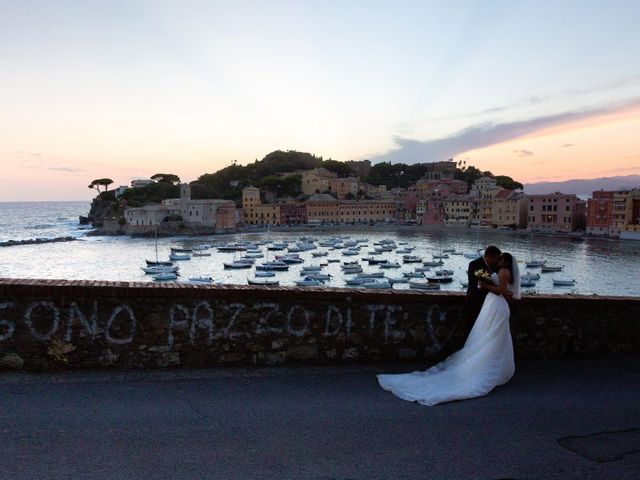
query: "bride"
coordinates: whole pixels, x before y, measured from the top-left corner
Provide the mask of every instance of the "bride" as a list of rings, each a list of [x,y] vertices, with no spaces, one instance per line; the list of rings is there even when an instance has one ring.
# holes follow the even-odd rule
[[[383,389],[390,391],[402,399],[430,406],[449,401],[473,398],[486,395],[495,387],[504,384],[510,380],[514,373],[514,355],[509,323],[510,312],[506,297],[520,298],[520,276],[517,263],[510,253],[502,253],[498,266],[498,273],[491,274],[492,282],[482,282],[482,287],[489,290],[477,319],[462,349],[454,353],[442,362],[423,372],[417,371],[406,374],[382,374],[377,376],[379,383]]]

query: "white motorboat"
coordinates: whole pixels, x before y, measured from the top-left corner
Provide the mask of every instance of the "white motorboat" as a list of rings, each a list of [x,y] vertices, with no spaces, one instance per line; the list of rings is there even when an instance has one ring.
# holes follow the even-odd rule
[[[160,261],[158,260],[154,261],[150,260],[146,260],[146,264],[151,267],[154,266],[172,266],[173,264],[173,262],[169,260],[170,261]]]
[[[541,271],[542,273],[546,273],[559,272],[563,270],[563,266],[561,265],[551,265],[544,263],[541,267]]]
[[[435,275],[437,276],[433,276],[427,277],[427,280],[431,283],[451,283],[453,280],[453,276],[449,275]]]
[[[324,251],[315,251],[317,252],[312,252],[312,257],[316,257],[314,258],[321,257],[326,257],[328,254],[328,252]]]
[[[359,255],[359,251],[357,249],[349,248],[345,250],[343,250],[342,254],[346,256],[352,256]]]
[[[450,276],[454,274],[455,273],[451,270],[445,269],[434,270],[435,275],[440,276]]]
[[[203,283],[209,284],[213,283],[213,281],[212,277],[192,277],[187,279],[189,282],[198,283]]]
[[[377,272],[365,273],[361,272],[356,275],[356,278],[383,278],[384,276],[384,272]]]
[[[255,273],[255,277],[273,277],[275,276],[275,272],[269,271],[256,271]]]
[[[267,245],[267,250],[274,251],[279,251],[283,250],[288,247],[288,243],[281,243],[275,242]]]
[[[359,267],[360,265],[361,264],[357,261],[354,261],[350,262],[343,262],[341,266],[344,268]]]
[[[343,274],[348,275],[356,274],[364,272],[362,271],[364,270],[360,267],[352,267],[350,268],[343,268]]]
[[[440,266],[445,265],[443,264],[445,263],[440,260],[434,261],[436,260],[432,261],[426,261],[422,262],[424,267],[433,267]]]
[[[434,260],[439,259],[448,259],[449,257],[450,256],[444,253],[440,253],[442,254],[436,254],[432,255],[432,257]]]
[[[177,278],[177,274],[172,272],[167,272],[165,273],[157,274],[153,276],[154,281],[167,281],[176,280]]]
[[[255,263],[256,259],[251,257],[244,256],[237,260],[236,260],[237,262],[246,263],[253,265]]]
[[[409,283],[409,287],[412,289],[429,291],[436,290],[441,290],[441,285],[437,283],[431,283],[427,281],[411,280]]]
[[[414,278],[424,278],[425,276],[423,272],[403,272],[403,275],[404,277],[409,279]]]
[[[248,252],[242,257],[245,258],[251,258],[256,259],[265,257],[264,256],[264,254],[259,252],[258,253],[250,252],[246,251]]]
[[[252,267],[252,264],[248,262],[240,261],[234,261],[232,262],[223,262],[223,265],[225,269],[248,269]]]
[[[329,263],[339,263],[340,261],[340,259],[336,258],[328,258],[327,261]]]
[[[467,252],[463,253],[464,258],[473,259],[471,260],[479,258],[482,256],[480,252]]]
[[[317,272],[322,270],[322,266],[318,265],[310,265],[306,266],[303,266],[302,268],[302,272]]]
[[[533,259],[525,262],[525,266],[528,268],[541,268],[544,264],[545,262],[542,260]]]
[[[533,280],[529,279],[521,278],[520,286],[524,288],[534,287],[536,284],[537,283]]]
[[[357,278],[349,279],[345,279],[345,284],[351,286],[359,286],[363,284],[366,280],[367,279],[355,277]]]
[[[171,261],[184,261],[189,260],[191,259],[191,255],[186,253],[171,253],[169,257]]]
[[[191,253],[193,249],[191,248],[175,247],[171,246],[170,249],[172,253]]]
[[[211,255],[211,253],[210,252],[202,251],[198,251],[194,250],[192,254],[193,257],[210,257]]]
[[[414,255],[403,255],[403,262],[406,263],[418,263],[422,262],[422,258],[418,256]]]
[[[315,272],[317,273],[308,273],[307,277],[315,280],[328,281],[333,277],[329,274],[320,272]],[[303,272],[306,273],[307,273],[307,272]]]
[[[398,283],[408,283],[409,281],[409,279],[405,277],[388,277],[387,279],[392,285]]]
[[[379,264],[388,262],[388,259],[374,258],[370,256],[368,257],[363,257],[362,261],[367,261],[370,265]]]
[[[277,256],[276,258],[281,261],[287,264],[299,264],[304,263],[303,259],[296,255],[285,255],[281,257]]]
[[[401,266],[399,263],[395,262],[391,262],[387,261],[388,262],[382,262],[378,264],[379,268],[386,269],[390,269],[401,268]]]
[[[273,286],[277,286],[279,285],[279,281],[275,279],[261,278],[253,278],[255,279],[248,278],[247,281],[249,285]]]
[[[273,261],[269,261],[262,264],[256,266],[256,270],[265,271],[284,271],[289,269],[289,265],[280,261],[277,260]]]
[[[180,267],[176,266],[152,266],[150,267],[141,267],[145,274],[153,274],[172,273],[176,273]]]
[[[246,250],[246,247],[237,243],[227,243],[227,244],[220,246],[216,247],[219,252],[231,252],[242,251]]]
[[[375,278],[377,279],[371,279],[366,281],[361,285],[365,288],[372,289],[388,289],[392,288],[392,286],[390,282],[386,279],[379,279]]]
[[[528,272],[521,276],[522,281],[523,280],[532,280],[536,281],[541,279],[539,278],[541,278],[539,273]]]
[[[417,272],[427,272],[431,270],[431,267],[427,266],[421,266],[419,267],[415,267],[414,271],[415,270]]]
[[[575,280],[567,276],[555,276],[557,277],[553,277],[552,281],[554,286],[573,286],[577,283],[576,282]]]
[[[323,282],[321,280],[317,280],[307,277],[306,276],[303,280],[295,281],[294,283],[298,286],[322,286]]]

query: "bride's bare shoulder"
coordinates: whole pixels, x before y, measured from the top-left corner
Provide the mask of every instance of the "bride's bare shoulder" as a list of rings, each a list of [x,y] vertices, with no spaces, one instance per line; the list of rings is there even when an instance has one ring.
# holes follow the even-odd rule
[[[510,269],[506,268],[500,268],[498,272],[498,275],[501,277],[505,277],[509,279],[511,279],[512,274],[511,273]]]

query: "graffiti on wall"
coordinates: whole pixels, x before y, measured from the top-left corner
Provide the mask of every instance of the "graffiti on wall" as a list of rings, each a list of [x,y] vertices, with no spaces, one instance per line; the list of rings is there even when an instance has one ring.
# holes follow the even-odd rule
[[[355,335],[374,337],[385,343],[400,343],[409,335],[417,336],[415,325],[419,325],[425,345],[434,353],[442,349],[443,337],[435,334],[438,326],[448,323],[450,332],[460,319],[461,309],[455,305],[441,307],[435,304],[425,306],[424,310],[415,311],[398,304],[373,304],[361,303],[327,304],[311,307],[300,304],[286,304],[275,302],[235,302],[199,300],[191,304],[169,303],[153,308],[154,315],[164,318],[164,327],[154,325],[156,336],[164,336],[168,347],[173,348],[178,338],[181,344],[210,346],[217,340],[250,340],[264,335],[302,338],[312,335],[328,338],[350,339]],[[25,305],[14,302],[0,302],[0,345],[11,340],[20,327],[35,342],[49,342],[56,338],[72,343],[80,338],[84,341],[102,341],[113,346],[133,344],[142,325],[149,328],[148,309],[137,311],[128,303],[100,307],[96,300],[80,306],[76,301],[64,305],[48,300],[35,300]]]

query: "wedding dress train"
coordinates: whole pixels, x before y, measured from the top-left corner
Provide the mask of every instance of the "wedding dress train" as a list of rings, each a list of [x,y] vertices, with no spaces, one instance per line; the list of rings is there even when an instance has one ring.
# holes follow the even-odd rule
[[[515,369],[513,348],[509,325],[510,309],[504,296],[488,293],[478,317],[462,349],[454,353],[442,362],[424,371],[417,371],[405,374],[382,374],[377,376],[380,386],[384,389],[403,399],[430,406],[449,401],[473,398],[488,394],[492,389],[507,382],[512,378]]]

